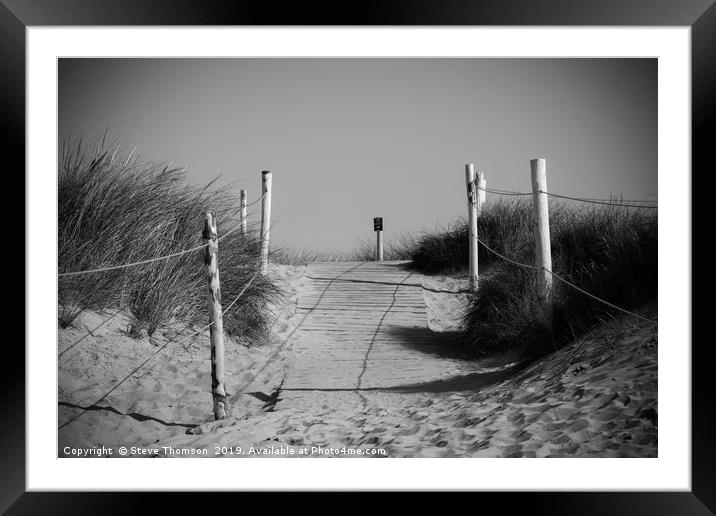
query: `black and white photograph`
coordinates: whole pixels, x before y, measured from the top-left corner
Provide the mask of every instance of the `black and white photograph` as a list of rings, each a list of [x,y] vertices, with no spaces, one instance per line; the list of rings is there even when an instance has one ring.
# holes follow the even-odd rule
[[[712,275],[699,270],[711,216],[707,185],[716,101],[716,7],[713,0],[481,1],[333,4],[107,0],[0,0],[0,97],[8,200],[25,197],[24,211],[8,204],[9,281],[19,281],[17,261],[24,261],[24,328],[15,322],[15,296],[9,297],[7,328],[24,330],[24,345],[8,337],[3,353],[0,512],[10,514],[143,513],[159,497],[164,511],[188,512],[188,494],[208,494],[210,506],[244,507],[251,491],[258,503],[280,512],[277,493],[301,492],[301,507],[364,513],[386,504],[365,499],[364,492],[467,492],[478,511],[522,505],[530,514],[711,514],[714,509],[714,402],[710,381],[713,347],[694,328],[708,323],[706,291]],[[24,220],[24,242],[15,238],[17,219]],[[24,170],[24,191],[10,184]],[[241,500],[216,494],[240,491]],[[422,506],[423,495],[405,497]]]
[[[57,59],[57,438],[57,457],[404,458],[659,458],[659,317],[658,58],[295,58],[70,58]]]

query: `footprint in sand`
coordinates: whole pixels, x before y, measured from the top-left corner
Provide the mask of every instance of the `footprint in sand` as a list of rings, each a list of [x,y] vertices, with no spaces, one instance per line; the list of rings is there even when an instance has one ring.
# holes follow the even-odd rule
[[[397,432],[396,435],[405,436],[417,434],[420,430],[421,426],[419,425],[415,425],[407,429]]]

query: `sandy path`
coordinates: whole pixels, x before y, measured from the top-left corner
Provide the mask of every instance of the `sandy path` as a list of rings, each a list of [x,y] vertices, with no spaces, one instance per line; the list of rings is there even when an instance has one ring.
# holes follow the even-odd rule
[[[252,417],[203,425],[198,436],[179,435],[163,442],[167,445],[211,450],[214,445],[224,447],[219,454],[234,457],[250,456],[431,457],[649,457],[657,454],[656,356],[657,344],[655,328],[620,319],[597,329],[591,334],[517,374],[490,371],[487,362],[470,363],[459,377],[407,385],[401,381],[384,388],[364,390],[353,388],[338,391],[281,389],[278,402]],[[447,331],[454,329],[465,282],[447,278],[441,280],[423,279],[431,326]],[[282,357],[290,363],[293,352],[291,339],[302,340],[299,323],[306,319],[298,312],[287,320],[284,338],[289,337]],[[333,374],[322,375],[316,368],[299,372],[313,382],[325,378],[335,382]],[[426,353],[425,362],[456,361]],[[354,368],[343,369],[349,373],[346,382],[355,386]],[[312,345],[332,345],[330,340],[313,340]],[[286,367],[287,382],[292,372],[290,364]],[[298,343],[299,352],[308,345],[304,342]],[[440,377],[440,366],[432,369]]]
[[[163,420],[140,420],[106,411],[90,411],[60,430],[60,444],[120,446],[133,445],[161,447],[158,456],[175,456],[162,446],[233,457],[260,456],[356,456],[357,450],[370,457],[648,457],[657,455],[657,329],[626,319],[617,319],[515,375],[490,371],[487,362],[462,364],[460,359],[427,352],[421,354],[425,363],[461,364],[459,376],[450,378],[451,367],[434,366],[419,382],[389,382],[376,389],[356,390],[355,367],[346,368],[348,391],[283,390],[297,370],[307,378],[316,368],[296,369],[295,353],[310,353],[320,358],[323,352],[318,347],[331,344],[331,340],[308,339],[301,330],[302,314],[299,292],[312,290],[302,268],[277,266],[271,272],[288,286],[290,298],[274,326],[272,344],[262,347],[231,346],[232,390],[232,417],[220,422],[211,421],[206,342],[169,356],[109,400],[124,412],[132,410]],[[60,395],[83,402],[110,384],[111,377],[121,375],[126,360],[137,363],[152,343],[118,340],[118,328],[108,328],[104,344],[99,330],[89,344],[95,354],[68,352],[60,361]],[[421,278],[426,306],[427,329],[438,340],[457,328],[465,281],[452,278]],[[117,356],[112,367],[99,350],[104,346]],[[60,406],[60,424],[72,416],[75,409]],[[105,374],[90,365],[98,360],[107,365]],[[189,423],[197,427],[167,426],[168,422]],[[655,319],[655,309],[643,313]],[[85,376],[94,368],[92,381]]]
[[[635,327],[618,321],[525,370],[516,377],[481,387],[477,381],[470,390],[456,392],[318,391],[281,393],[281,400],[272,411],[238,421],[207,424],[201,436],[178,436],[164,442],[173,446],[206,447],[214,446],[241,447],[243,456],[247,454],[300,457],[303,449],[311,456],[352,456],[350,450],[376,451],[376,457],[652,457],[657,455],[656,368],[656,340],[652,329]]]
[[[359,390],[391,387],[427,382],[475,371],[475,363],[441,356],[441,347],[437,345],[435,333],[429,328],[427,312],[419,275],[406,267],[406,262],[336,262],[309,264],[305,281],[298,302],[296,314],[301,317],[300,326],[286,348],[288,369],[282,392],[314,390]]]

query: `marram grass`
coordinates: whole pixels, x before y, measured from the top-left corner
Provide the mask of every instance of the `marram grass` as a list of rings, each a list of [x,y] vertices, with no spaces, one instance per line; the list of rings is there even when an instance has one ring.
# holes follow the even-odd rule
[[[237,224],[238,199],[227,188],[197,187],[189,184],[184,170],[164,163],[153,163],[99,139],[88,143],[80,141],[63,146],[58,173],[58,272],[72,272],[134,262],[175,253],[202,244],[203,211],[210,210],[217,216],[219,236]],[[66,327],[85,309],[122,308],[129,312],[133,320],[130,333],[151,332],[173,319],[202,325],[208,322],[206,281],[202,263],[203,249],[188,254],[148,264],[97,273],[59,278],[59,324]],[[222,300],[225,306],[231,302],[258,269],[258,250],[257,231],[252,229],[244,237],[237,230],[219,242],[219,262]],[[224,319],[224,328],[231,334],[250,335],[266,329],[269,317],[264,305],[280,295],[278,288],[266,277],[259,275]]]

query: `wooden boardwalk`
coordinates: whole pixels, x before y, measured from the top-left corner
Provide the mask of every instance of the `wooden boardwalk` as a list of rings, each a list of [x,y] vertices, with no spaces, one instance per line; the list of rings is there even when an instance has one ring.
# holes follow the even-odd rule
[[[358,390],[394,387],[433,381],[461,373],[464,369],[463,362],[436,356],[435,335],[429,328],[420,275],[409,270],[404,262],[338,262],[334,263],[313,263],[308,265],[304,287],[299,295],[296,314],[300,323],[287,349],[288,372],[282,390]]]

